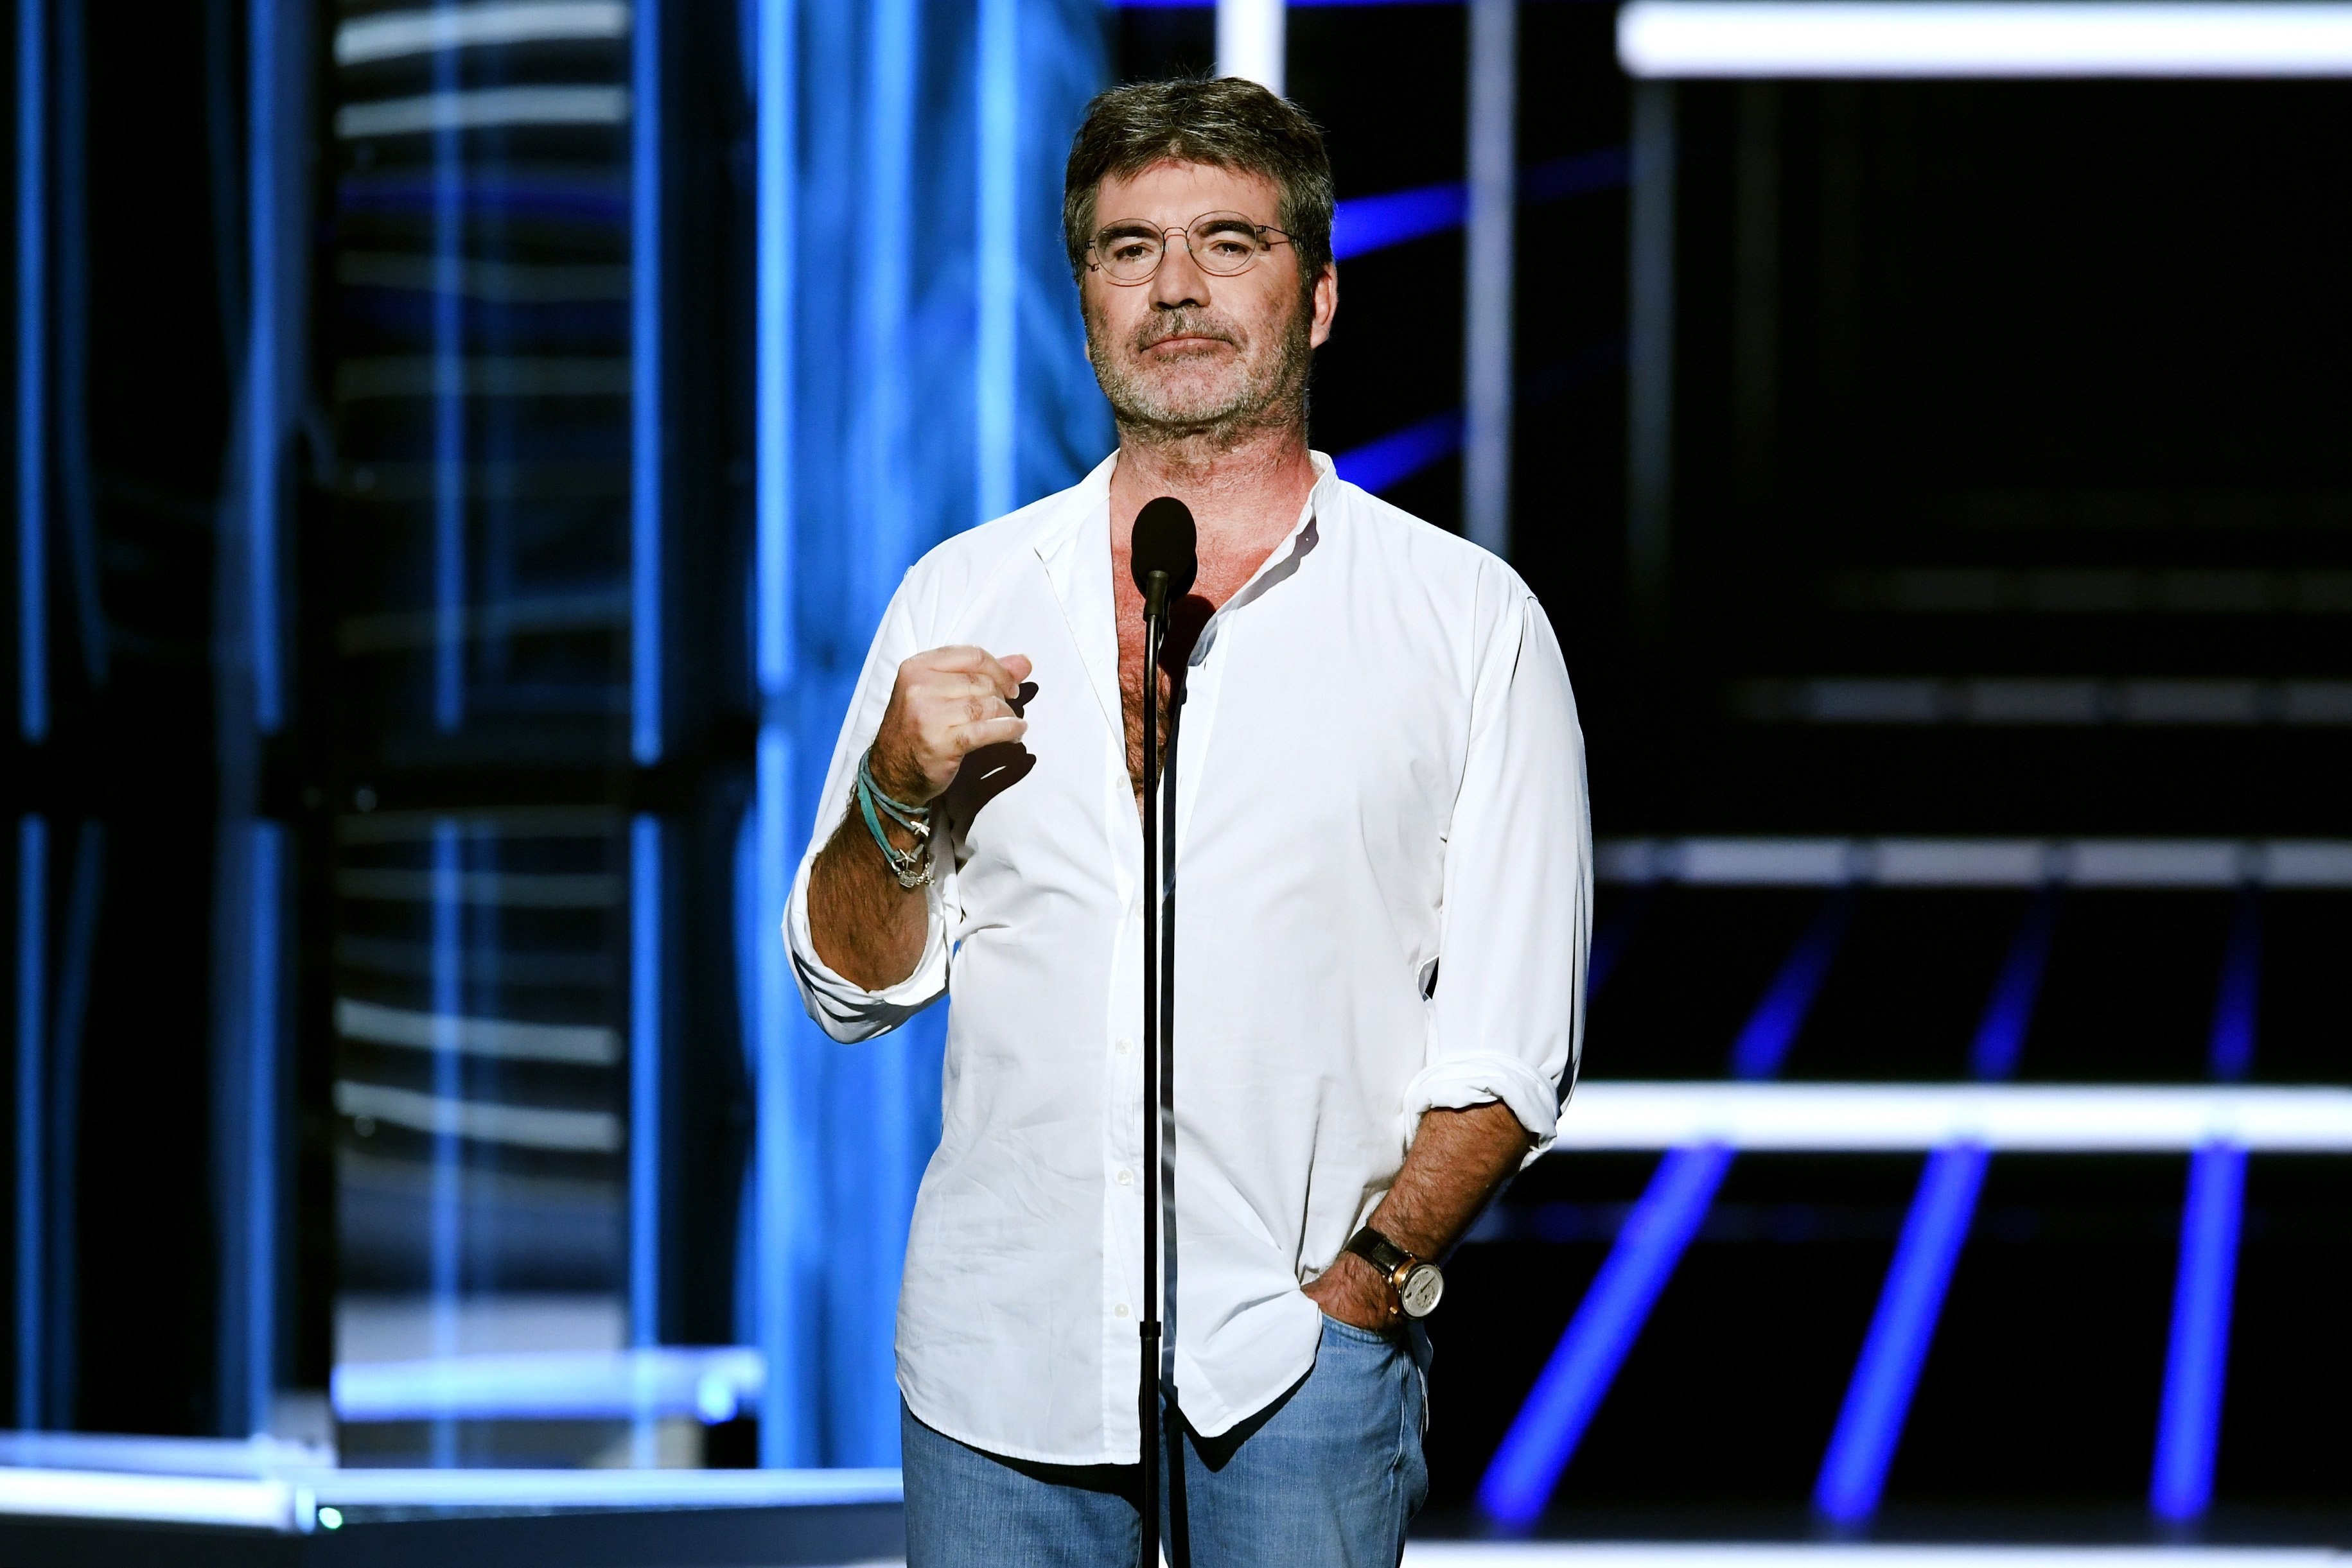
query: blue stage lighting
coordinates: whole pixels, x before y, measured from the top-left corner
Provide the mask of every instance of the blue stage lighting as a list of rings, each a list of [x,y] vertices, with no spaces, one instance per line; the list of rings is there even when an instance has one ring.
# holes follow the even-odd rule
[[[1964,1145],[1937,1150],[1929,1156],[1815,1487],[1814,1505],[1822,1514],[1843,1524],[1858,1521],[1874,1511],[1976,1204],[1990,1155],[1982,1146]]]
[[[2216,1143],[2193,1155],[2181,1229],[2180,1251],[2149,1506],[2160,1518],[2175,1522],[2192,1521],[2210,1508],[2225,1381],[2228,1339],[2241,1222],[2246,1153],[2240,1147]]]
[[[1977,1202],[1990,1153],[1981,1144],[1961,1143],[1933,1151],[1923,1173],[1817,1480],[1813,1506],[1825,1516],[1844,1525],[1858,1522],[1875,1511]],[[2014,1073],[2040,988],[2056,922],[2058,892],[2047,887],[2035,895],[2013,937],[1972,1043],[1970,1065],[1979,1079],[2005,1079]]]
[[[1703,1219],[1731,1162],[1732,1151],[1719,1145],[1672,1150],[1664,1156],[1484,1476],[1477,1494],[1480,1509],[1497,1521],[1523,1527],[1538,1517],[1663,1289]]]
[[[1778,1073],[1827,975],[1852,919],[1857,896],[1849,889],[1832,894],[1802,936],[1734,1042],[1731,1069],[1733,1076],[1743,1079],[1763,1079]]]

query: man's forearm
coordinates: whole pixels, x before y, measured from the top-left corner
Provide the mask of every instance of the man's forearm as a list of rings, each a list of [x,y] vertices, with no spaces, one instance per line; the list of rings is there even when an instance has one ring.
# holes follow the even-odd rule
[[[1457,1110],[1432,1110],[1424,1114],[1399,1176],[1368,1222],[1403,1249],[1423,1259],[1438,1259],[1461,1237],[1486,1204],[1517,1169],[1533,1141],[1514,1113],[1498,1102]],[[1307,1288],[1326,1312],[1363,1328],[1382,1328],[1395,1320],[1393,1292],[1373,1266],[1353,1253],[1342,1252],[1330,1269]]]
[[[907,979],[920,961],[927,936],[928,904],[924,890],[903,888],[885,860],[855,805],[811,866],[808,897],[809,927],[818,957],[833,971],[868,991],[879,991]],[[912,838],[890,824],[894,842],[902,848],[912,848]]]
[[[1458,1240],[1494,1194],[1517,1170],[1533,1141],[1514,1113],[1497,1101],[1459,1110],[1433,1110],[1425,1113],[1395,1183],[1369,1222],[1402,1249],[1426,1260],[1440,1257]]]

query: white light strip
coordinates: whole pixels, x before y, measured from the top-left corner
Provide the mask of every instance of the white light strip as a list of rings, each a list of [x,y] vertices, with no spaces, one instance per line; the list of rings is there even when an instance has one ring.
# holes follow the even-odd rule
[[[1618,16],[1618,57],[1629,74],[1641,78],[2306,78],[2352,75],[2352,6],[2336,4],[1969,4],[1741,0],[1633,0]]]
[[[630,96],[626,88],[593,86],[525,86],[438,93],[345,105],[336,111],[336,136],[344,139],[515,125],[618,125],[628,119]]]
[[[626,1419],[635,1416],[693,1416],[709,1423],[730,1419],[744,1402],[756,1397],[765,1379],[761,1357],[754,1348],[658,1346],[618,1351],[546,1351],[467,1354],[418,1360],[344,1363],[333,1368],[331,1383],[332,1406],[341,1420],[373,1422],[442,1419]]]
[[[1256,81],[1276,94],[1284,92],[1286,47],[1286,0],[1216,0],[1216,70],[1219,77],[1237,77]]]
[[[855,1506],[898,1503],[903,1498],[900,1471],[891,1469],[746,1470],[454,1470],[300,1469],[253,1479],[0,1467],[0,1516],[188,1524],[290,1532],[310,1530],[318,1507],[516,1511]]]
[[[1964,1141],[2000,1152],[2090,1154],[2185,1152],[2218,1141],[2263,1153],[2352,1154],[2352,1088],[1971,1084],[1926,1085],[1589,1082],[1579,1084],[1559,1122],[1556,1150],[1656,1150],[1712,1142],[1750,1151],[1848,1153],[1919,1151]]]
[[[902,1498],[901,1472],[894,1469],[712,1470],[597,1469],[578,1471],[352,1469],[306,1476],[318,1503],[344,1507],[604,1509],[838,1506],[898,1502]]]
[[[504,4],[485,4],[434,10],[383,13],[343,22],[335,31],[334,54],[337,64],[348,66],[454,48],[542,41],[618,38],[627,34],[630,8],[619,0],[516,0]]]
[[[432,1051],[447,1050],[487,1058],[541,1061],[586,1066],[608,1066],[619,1062],[622,1053],[617,1032],[602,1027],[521,1022],[394,1008],[345,998],[336,999],[335,1030],[342,1038],[379,1044]]]
[[[609,1113],[516,1105],[440,1097],[412,1090],[346,1080],[334,1083],[334,1104],[341,1115],[364,1118],[424,1132],[524,1147],[576,1152],[613,1153],[623,1145],[620,1118]]]
[[[1873,839],[1695,838],[1610,840],[1596,844],[1595,874],[1604,882],[1643,883],[1664,882],[1739,886],[1806,886],[2026,887],[2051,884],[2086,888],[2230,888],[2250,884],[2284,889],[2352,889],[2352,840]]]
[[[49,1518],[185,1523],[285,1531],[294,1528],[294,1488],[285,1480],[121,1474],[53,1469],[0,1469],[0,1515],[26,1515]]]
[[[1779,1544],[1597,1542],[1519,1543],[1423,1542],[1408,1544],[1402,1559],[1404,1568],[2338,1568],[2347,1559],[2326,1549],[2155,1547],[1918,1546],[1835,1543]]]

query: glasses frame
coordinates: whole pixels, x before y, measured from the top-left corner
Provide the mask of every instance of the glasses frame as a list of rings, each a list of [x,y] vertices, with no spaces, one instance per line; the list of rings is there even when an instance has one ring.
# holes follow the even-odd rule
[[[1232,218],[1256,235],[1269,251],[1276,246],[1293,243],[1291,235],[1273,225],[1257,223],[1244,214],[1228,210],[1216,210],[1197,215],[1182,227],[1157,227],[1141,219],[1119,220],[1098,227],[1087,245],[1087,270],[1100,272],[1106,282],[1115,287],[1141,287],[1151,283],[1173,249],[1166,241],[1170,235],[1182,235],[1187,255],[1205,276],[1229,278],[1244,275],[1255,267],[1263,251],[1232,272],[1219,272],[1203,264],[1192,243],[1193,229],[1210,218]],[[1121,278],[1111,274],[1107,263],[1099,259],[1104,238],[1117,229],[1128,229],[1139,237],[1148,231],[1160,242],[1160,255],[1150,271],[1136,278]]]

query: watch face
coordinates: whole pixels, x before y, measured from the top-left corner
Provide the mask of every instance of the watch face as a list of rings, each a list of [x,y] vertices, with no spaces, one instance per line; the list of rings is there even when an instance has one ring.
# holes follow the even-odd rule
[[[1442,1296],[1444,1282],[1441,1271],[1433,1265],[1423,1264],[1412,1269],[1406,1278],[1400,1292],[1402,1307],[1407,1315],[1415,1318],[1425,1317],[1435,1309]]]

